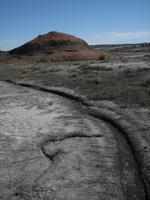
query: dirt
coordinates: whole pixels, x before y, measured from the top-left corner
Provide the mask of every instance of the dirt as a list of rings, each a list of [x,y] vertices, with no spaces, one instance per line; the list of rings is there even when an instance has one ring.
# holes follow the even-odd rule
[[[12,62],[8,58],[7,62],[1,62],[0,67],[0,79],[3,80],[9,79],[16,80],[22,80],[26,82],[58,87],[63,87],[75,90],[78,94],[84,95],[91,100],[107,100],[112,101],[123,106],[140,106],[145,107],[150,106],[150,64],[150,53],[140,46],[138,52],[118,52],[109,53],[109,56],[102,57],[102,60],[77,61],[55,62],[40,60],[42,61],[35,64],[22,64],[19,59]],[[32,56],[30,58],[32,61]]]
[[[1,160],[0,168],[1,190],[1,199],[88,199],[118,199],[147,199],[149,188],[148,182],[149,176],[146,171],[142,171],[142,164],[147,160],[145,156],[144,162],[140,163],[136,161],[143,157],[135,155],[134,151],[142,153],[143,144],[142,140],[143,136],[139,135],[140,141],[136,140],[136,136],[134,136],[130,143],[126,137],[130,137],[130,133],[124,137],[122,130],[99,115],[102,113],[106,117],[108,111],[100,110],[98,114],[89,107],[82,107],[77,101],[73,101],[50,93],[46,91],[44,92],[24,86],[18,86],[12,83],[0,82],[1,86]],[[123,126],[126,126],[122,116]],[[113,119],[109,112],[110,119]],[[134,147],[134,141],[137,143]],[[130,125],[126,125],[129,129]],[[143,147],[147,147],[145,143]],[[128,175],[131,178],[127,179]]]
[[[109,57],[105,56],[100,60],[57,62],[40,62],[32,64],[22,64],[11,62],[4,53],[2,53],[5,58],[1,61],[0,68],[0,151],[1,156],[0,161],[0,199],[5,200],[83,200],[91,199],[94,200],[105,200],[109,199],[120,200],[150,200],[150,138],[149,133],[150,107],[150,76],[149,53],[139,46],[137,51],[128,52],[118,51],[109,53]],[[111,51],[112,46],[106,50]]]
[[[82,60],[93,59],[97,59],[100,55],[98,51],[91,47],[83,40],[74,36],[68,34],[57,32],[48,32],[50,33],[44,35],[40,35],[36,38],[31,41],[28,42],[23,45],[12,50],[7,53],[11,54],[9,56],[12,61],[14,57],[19,58],[22,63],[30,57],[32,57],[32,63],[34,62],[34,63],[38,62],[42,60],[46,62],[51,60],[55,61],[74,60]],[[31,59],[30,58],[28,63],[31,63]]]

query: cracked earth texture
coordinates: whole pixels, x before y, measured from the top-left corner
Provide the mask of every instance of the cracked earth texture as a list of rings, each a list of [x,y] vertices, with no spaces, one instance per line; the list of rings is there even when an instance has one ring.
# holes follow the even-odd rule
[[[150,170],[149,144],[150,140],[149,133],[150,128],[148,121],[150,114],[147,109],[140,110],[137,117],[137,110],[130,111],[127,109],[117,111],[117,107],[103,104],[101,108],[101,101],[96,107],[90,106],[88,107],[77,102],[49,92],[44,92],[30,88],[4,82],[0,82],[0,155],[0,199],[5,200],[89,200],[146,200],[150,198],[149,190]]]

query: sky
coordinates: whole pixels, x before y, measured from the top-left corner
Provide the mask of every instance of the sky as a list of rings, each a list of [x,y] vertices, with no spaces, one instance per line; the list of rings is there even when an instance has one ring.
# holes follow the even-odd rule
[[[109,44],[132,43],[150,42],[150,0],[0,0],[0,50],[10,50],[36,37],[40,34],[44,34],[53,31],[57,31],[71,34],[79,37],[85,40],[90,44]]]

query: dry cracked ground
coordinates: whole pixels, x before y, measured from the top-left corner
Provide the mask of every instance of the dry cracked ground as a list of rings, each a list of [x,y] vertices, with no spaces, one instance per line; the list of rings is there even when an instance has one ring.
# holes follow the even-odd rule
[[[128,109],[123,112],[112,103],[103,101],[94,106],[92,102],[87,102],[69,99],[69,96],[57,94],[54,94],[47,91],[43,91],[39,88],[35,88],[30,85],[23,86],[18,84],[3,82],[1,80],[0,85],[0,109],[0,124],[1,128],[0,135],[0,187],[0,199],[7,200],[24,200],[28,199],[57,200],[85,200],[89,199],[96,200],[104,200],[108,199],[121,200],[145,200],[150,198],[150,189],[149,185],[150,177],[150,162],[149,145],[150,139],[149,135],[150,123],[149,125],[150,114],[149,110],[145,109],[135,110]],[[137,119],[137,111],[139,114]],[[71,93],[70,97],[74,96]]]
[[[149,52],[126,55],[126,53],[118,59],[107,61],[98,61],[59,63],[38,63],[34,66],[30,65],[17,65],[10,63],[5,63],[0,65],[0,200],[150,200],[150,106],[150,79]]]

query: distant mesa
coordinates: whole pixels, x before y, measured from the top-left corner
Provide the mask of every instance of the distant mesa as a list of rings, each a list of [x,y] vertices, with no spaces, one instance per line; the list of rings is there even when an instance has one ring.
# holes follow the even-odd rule
[[[28,42],[21,46],[10,51],[8,52],[12,55],[25,56],[33,56],[35,60],[36,59],[42,58],[43,56],[52,60],[78,60],[97,59],[98,57],[98,52],[87,44],[85,41],[77,37],[73,36],[72,35],[59,32],[53,32],[55,31],[51,32],[47,33],[49,34],[40,35],[36,38],[31,41]]]

